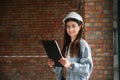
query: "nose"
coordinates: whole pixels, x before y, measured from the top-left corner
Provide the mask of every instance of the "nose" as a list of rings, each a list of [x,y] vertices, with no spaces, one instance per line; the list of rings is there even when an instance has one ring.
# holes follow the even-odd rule
[[[70,26],[69,31],[72,31],[74,29],[71,27]]]

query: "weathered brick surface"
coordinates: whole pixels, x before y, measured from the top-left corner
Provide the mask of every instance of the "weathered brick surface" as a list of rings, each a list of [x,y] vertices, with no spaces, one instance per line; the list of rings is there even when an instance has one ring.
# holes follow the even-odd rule
[[[78,0],[59,0],[61,1],[53,0],[11,0],[0,0],[0,57],[0,80],[55,80],[55,75],[47,65],[47,58],[45,58],[39,57],[45,55],[45,52],[42,45],[40,40],[43,39],[54,39],[58,41],[61,48],[62,47],[63,31],[63,27],[62,20],[68,12],[73,11],[77,11],[78,9]]]
[[[0,80],[53,80],[55,77],[54,73],[50,70],[50,67],[49,69],[46,63],[44,63],[48,60],[45,58],[41,58],[37,57],[39,58],[30,57],[28,58],[24,57],[22,58],[1,58],[0,61],[1,64],[0,65],[1,66],[0,69]],[[49,77],[46,77],[47,76]]]
[[[113,24],[112,17],[112,0],[96,0],[80,0],[67,0],[59,0],[61,1],[55,0],[0,0],[0,80],[55,80],[55,75],[47,65],[47,58],[45,57],[39,57],[45,55],[45,52],[42,45],[40,40],[43,39],[53,39],[57,40],[60,46],[61,49],[62,47],[63,31],[64,26],[63,28],[62,20],[68,12],[72,11],[76,11],[82,15],[84,19],[86,28],[85,29],[83,37],[86,39],[92,48],[94,53],[92,54],[93,56],[94,66],[94,70],[90,79],[93,80],[113,80],[113,46],[112,44],[113,40],[112,33],[113,27],[112,29]]]
[[[112,0],[108,1],[110,0],[96,0],[98,1],[94,0],[85,0],[85,23],[86,27],[85,32],[85,38],[88,42],[92,48],[93,52],[93,54],[94,68],[93,73],[90,80],[113,80],[113,14],[112,16],[113,12],[113,9],[112,4],[113,6]]]

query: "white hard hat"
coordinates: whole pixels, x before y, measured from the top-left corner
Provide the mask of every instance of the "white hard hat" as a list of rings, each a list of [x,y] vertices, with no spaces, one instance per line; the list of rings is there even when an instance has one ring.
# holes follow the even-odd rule
[[[70,12],[63,20],[64,25],[65,24],[66,19],[71,18],[73,18],[82,22],[83,23],[84,23],[82,18],[78,13],[74,12]]]

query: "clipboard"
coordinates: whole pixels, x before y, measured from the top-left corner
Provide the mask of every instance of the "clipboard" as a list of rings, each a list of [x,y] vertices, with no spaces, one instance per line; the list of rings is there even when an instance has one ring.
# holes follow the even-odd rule
[[[62,58],[62,54],[60,49],[56,40],[43,40],[41,41],[43,45],[47,55],[49,59],[52,59],[55,63],[55,65],[53,66],[59,67],[63,67],[61,64],[61,62],[60,64],[58,60],[61,58]]]

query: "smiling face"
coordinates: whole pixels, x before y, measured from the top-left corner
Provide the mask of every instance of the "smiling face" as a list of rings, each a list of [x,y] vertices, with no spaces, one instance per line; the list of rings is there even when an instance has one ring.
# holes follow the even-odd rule
[[[75,39],[77,36],[81,28],[81,25],[79,25],[75,22],[74,21],[70,21],[66,23],[66,30],[68,34],[70,37]]]

